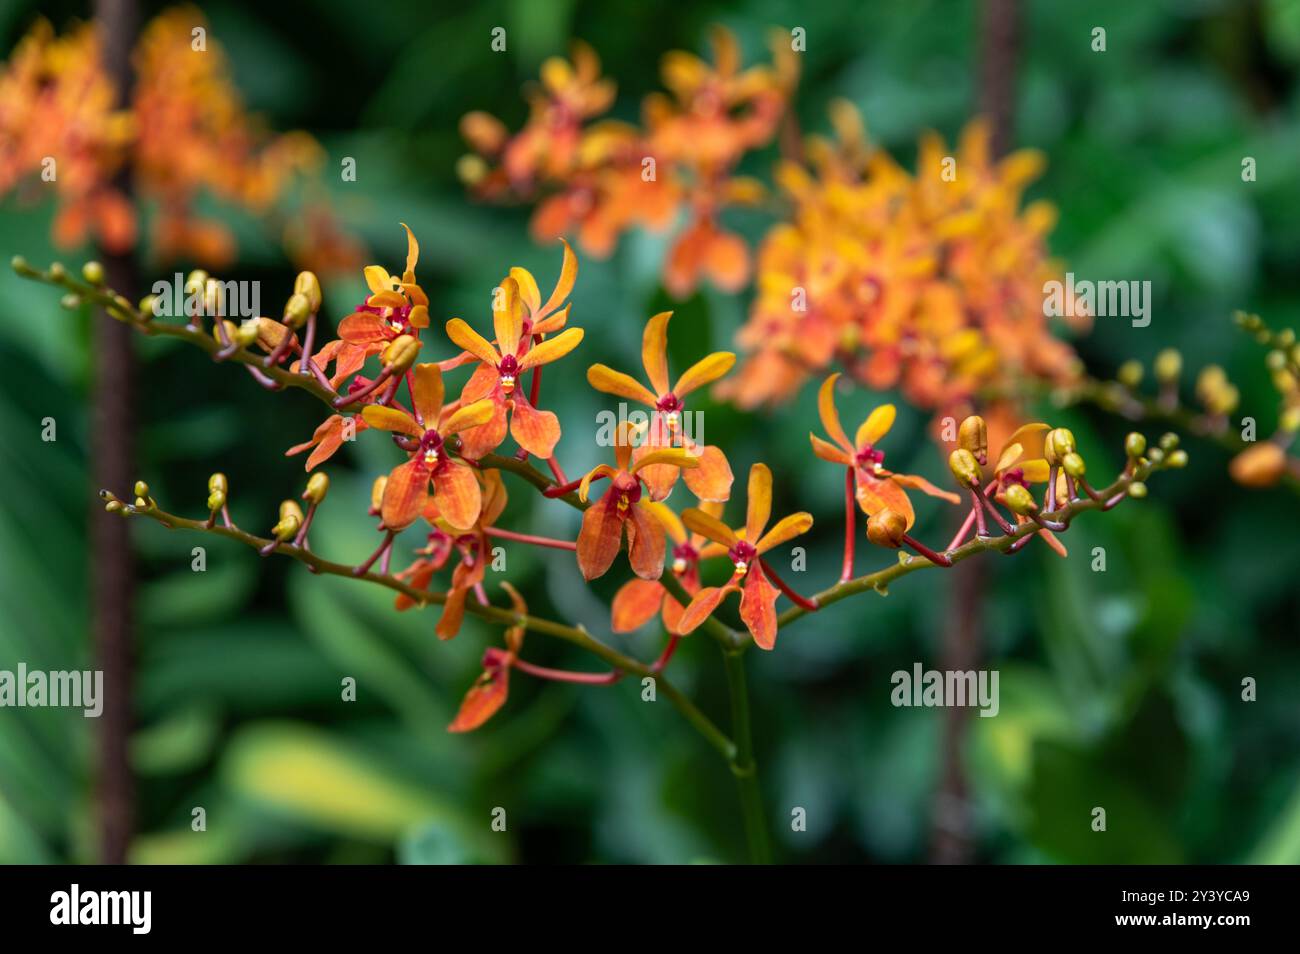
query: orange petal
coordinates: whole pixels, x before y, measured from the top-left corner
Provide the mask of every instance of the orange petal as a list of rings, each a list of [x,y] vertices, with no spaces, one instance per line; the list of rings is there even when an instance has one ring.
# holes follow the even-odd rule
[[[354,312],[343,319],[339,324],[338,333],[340,338],[350,344],[363,345],[387,341],[392,335],[392,331],[388,324],[378,315],[370,312]]]
[[[579,498],[585,502],[589,499],[589,491],[591,483],[598,477],[604,477],[611,478],[618,474],[616,470],[608,465],[602,464],[594,468],[583,476],[580,483],[579,490]]]
[[[647,580],[658,580],[663,572],[666,547],[665,533],[662,525],[639,502],[629,508],[628,521],[629,547],[629,557],[632,568],[636,575]]]
[[[813,526],[813,518],[808,512],[799,512],[782,519],[755,544],[758,553],[762,554],[794,538],[807,532]]]
[[[1023,446],[1018,442],[1013,442],[1005,446],[997,460],[994,469],[995,473],[1000,473],[1010,468],[1019,460],[1023,453]]]
[[[642,403],[652,407],[657,403],[657,397],[643,385],[630,376],[612,369],[602,364],[594,364],[588,369],[587,380],[592,387],[599,391]]]
[[[926,479],[917,475],[893,474],[892,479],[897,483],[906,488],[916,489],[930,496],[941,499],[953,504],[961,504],[961,498],[958,494],[939,488]]]
[[[455,718],[448,728],[449,732],[467,732],[478,728],[482,725],[503,706],[508,697],[508,666],[501,666],[484,672],[466,694]]]
[[[406,233],[408,246],[403,281],[409,283],[415,281],[415,270],[419,256],[419,248],[418,243],[411,229],[404,223],[400,223]]]
[[[465,530],[472,528],[480,516],[482,504],[481,490],[473,469],[462,462],[452,461],[439,469],[432,477],[435,501],[441,517],[454,528]]]
[[[446,323],[445,329],[448,336],[457,346],[469,352],[494,368],[498,365],[501,357],[490,343],[460,318],[453,318]]]
[[[840,375],[836,372],[829,376],[819,389],[818,398],[818,410],[823,425],[833,442],[850,454],[853,449],[842,427],[834,401],[834,386]]]
[[[495,388],[499,379],[499,374],[495,365],[480,363],[462,389],[460,400],[462,404],[469,404],[488,396]]]
[[[683,612],[678,623],[678,629],[681,635],[687,635],[700,626],[717,608],[727,594],[737,589],[732,583],[722,587],[704,587],[696,594]]]
[[[531,454],[543,459],[550,458],[561,435],[561,429],[556,415],[549,411],[540,411],[532,407],[520,394],[514,398],[510,427],[510,432],[520,446]]]
[[[444,385],[441,372],[436,363],[416,364],[412,370],[411,388],[413,404],[427,427],[436,427],[441,412],[444,399]]]
[[[1006,445],[1017,443],[1021,445],[1024,457],[1033,459],[1042,457],[1044,453],[1044,438],[1050,427],[1045,423],[1035,422],[1020,426],[1006,441]]]
[[[652,386],[658,395],[668,394],[669,382],[667,356],[667,325],[672,316],[672,311],[657,314],[648,321],[643,333],[643,346],[642,353],[644,366]]]
[[[681,519],[685,526],[693,532],[722,545],[729,548],[735,545],[738,538],[734,531],[715,516],[701,510],[693,508],[688,508],[682,512]]]
[[[620,549],[623,525],[623,520],[607,496],[590,507],[584,513],[581,529],[577,541],[577,558],[580,569],[585,579],[589,581],[603,575],[611,566]]]
[[[651,502],[645,504],[646,509],[655,517],[664,528],[669,537],[677,544],[683,544],[687,542],[687,532],[679,517],[666,504]]]
[[[874,409],[856,432],[854,445],[859,450],[869,445],[875,445],[886,435],[893,425],[896,415],[896,407],[891,404],[885,404]]]
[[[686,607],[670,594],[665,591],[663,601],[662,613],[664,625],[669,633],[681,635],[681,623]],[[698,583],[688,587],[688,592],[698,591]]]
[[[485,527],[493,525],[504,510],[508,500],[508,494],[499,470],[481,470],[480,475],[482,483],[482,512],[480,516],[480,524]]]
[[[549,299],[541,309],[540,314],[544,316],[552,313],[562,304],[572,291],[575,284],[578,271],[578,261],[572,249],[565,240],[561,239],[564,249],[562,269],[556,285]]]
[[[427,591],[436,569],[434,563],[428,560],[422,560],[410,569],[409,576],[405,577],[407,583],[415,589]],[[395,609],[399,611],[405,611],[417,605],[416,600],[402,591],[395,597]]]
[[[448,640],[457,635],[463,622],[465,602],[469,586],[454,586],[449,590],[438,622],[435,627],[435,634],[442,640]]]
[[[724,454],[719,447],[709,445],[700,449],[697,458],[699,466],[694,469],[686,469],[683,473],[684,480],[693,494],[702,501],[716,503],[724,502],[729,499],[731,487],[734,481],[734,475]]]
[[[728,352],[715,352],[700,360],[681,375],[673,389],[674,395],[681,397],[726,375],[734,365],[736,360],[735,354]]]
[[[633,450],[631,471],[637,475],[645,485],[651,501],[659,502],[667,498],[670,494],[682,472],[680,468],[669,463],[655,462],[657,460],[662,461],[662,457],[654,457],[659,451],[649,443],[644,443]],[[645,462],[648,457],[650,462]]]
[[[1046,460],[1040,459],[1026,461],[1021,467],[1025,480],[1029,482],[1046,482],[1050,475],[1050,468]]]
[[[713,284],[722,290],[732,292],[738,291],[745,286],[749,278],[750,264],[749,250],[743,240],[736,234],[724,232],[716,232],[711,238],[706,247],[704,269],[712,280]]]
[[[540,292],[533,274],[526,269],[521,267],[512,267],[509,274],[516,282],[523,304],[527,307],[530,317],[535,317],[540,309],[541,303]]]
[[[770,518],[772,498],[772,476],[770,470],[765,464],[756,463],[751,467],[748,485],[746,529],[746,539],[752,542],[759,539]]]
[[[779,591],[767,581],[760,566],[754,565],[748,572],[743,589],[740,607],[740,616],[750,631],[756,644],[761,648],[767,650],[773,650],[777,633],[777,620],[775,606]]]
[[[857,474],[856,498],[861,509],[869,516],[884,509],[890,509],[903,515],[907,526],[910,530],[915,518],[913,508],[903,488],[890,479],[883,479],[868,475],[859,470]]]
[[[499,349],[502,355],[516,354],[522,331],[522,314],[519,287],[513,278],[508,277],[501,282],[499,293],[494,293],[493,323]]]
[[[666,593],[657,581],[638,579],[633,579],[620,588],[613,599],[611,607],[611,628],[614,633],[625,633],[635,631],[655,616],[666,602]]]
[[[475,460],[497,449],[504,440],[507,433],[508,426],[506,402],[502,399],[492,399],[493,416],[484,424],[465,431],[459,434],[462,442],[460,454],[464,457]]]
[[[400,530],[408,526],[420,516],[425,504],[429,480],[429,472],[421,457],[417,457],[393,469],[387,481],[381,505],[381,514],[385,527],[392,530]]]
[[[396,432],[418,437],[423,436],[424,430],[409,414],[396,409],[380,405],[367,405],[362,410],[362,416],[369,427],[392,432]]]
[[[829,462],[849,466],[854,462],[848,453],[836,446],[810,433],[811,446],[816,456]]]
[[[488,423],[496,413],[496,402],[485,398],[460,407],[445,416],[445,419],[438,423],[438,430],[445,436],[450,436]]]
[[[580,328],[570,328],[556,336],[533,345],[520,360],[518,366],[520,372],[556,361],[570,352],[583,340],[584,330]]]

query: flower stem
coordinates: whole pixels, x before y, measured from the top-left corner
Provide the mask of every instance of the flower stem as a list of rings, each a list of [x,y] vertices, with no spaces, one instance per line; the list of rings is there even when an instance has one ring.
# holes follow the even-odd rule
[[[527,662],[521,659],[514,659],[513,668],[538,678],[552,681],[596,685],[612,684],[622,678],[624,674],[621,670],[612,670],[606,673],[591,673],[562,670],[539,666]]]
[[[777,574],[765,560],[759,559],[762,570],[784,595],[797,605],[808,611],[815,611],[820,608],[815,599],[810,599],[803,596],[796,591]]]
[[[492,526],[483,529],[488,536],[562,550],[576,551],[577,547],[576,542],[520,533]]]
[[[770,845],[754,753],[747,683],[742,650],[723,650],[732,715],[735,751],[730,761],[731,770],[737,781],[750,860],[753,864],[770,864],[772,859]]]

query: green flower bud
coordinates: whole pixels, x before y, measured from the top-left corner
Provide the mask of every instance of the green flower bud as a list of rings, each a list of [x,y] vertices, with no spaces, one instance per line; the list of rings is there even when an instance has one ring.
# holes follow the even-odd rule
[[[317,313],[321,307],[322,297],[321,286],[316,275],[310,271],[304,271],[299,273],[295,281],[294,292],[303,295],[307,300],[311,313]]]
[[[1300,405],[1292,405],[1284,410],[1281,416],[1279,424],[1282,430],[1288,433],[1294,433],[1300,430]]]
[[[1160,351],[1156,357],[1153,367],[1154,374],[1158,381],[1165,384],[1176,382],[1182,371],[1182,356],[1178,350],[1170,348]]]
[[[124,504],[119,500],[115,498],[108,501],[105,505],[105,510],[110,513],[124,513]]]
[[[1172,432],[1167,432],[1159,438],[1159,445],[1164,451],[1168,452],[1174,450],[1179,444],[1179,439],[1178,435]]]
[[[1012,512],[1022,516],[1027,516],[1037,509],[1033,496],[1027,488],[1020,484],[1012,484],[1001,494],[1001,500]]]
[[[214,513],[222,509],[226,503],[226,496],[224,492],[220,491],[214,491],[208,495],[206,503],[209,512]]]
[[[11,259],[11,267],[18,275],[29,276],[34,275],[35,271],[24,257],[20,255],[14,255]]]
[[[382,353],[381,360],[385,366],[391,368],[394,374],[401,374],[410,369],[418,356],[421,345],[420,341],[411,335],[401,335],[390,343]]]
[[[1044,440],[1044,457],[1050,465],[1056,466],[1061,464],[1063,457],[1067,454],[1075,451],[1075,442],[1072,432],[1065,428],[1055,428],[1047,433]]]
[[[186,294],[203,295],[210,275],[205,270],[199,269],[194,269],[186,278],[183,288]]]
[[[147,483],[141,480],[136,482],[134,486],[134,494],[138,497],[147,497],[149,494],[149,487]]]
[[[1125,451],[1127,456],[1134,459],[1139,458],[1145,453],[1147,446],[1147,441],[1144,435],[1138,432],[1131,432],[1126,436],[1125,443]]]
[[[105,280],[105,271],[103,265],[96,261],[87,261],[82,268],[82,275],[85,280],[92,285],[99,286],[103,284]]]
[[[210,492],[220,492],[224,494],[228,492],[228,482],[225,473],[217,472],[210,475],[208,482],[208,488]]]
[[[960,448],[951,453],[949,459],[950,469],[958,483],[967,486],[977,485],[981,478],[980,468],[973,454],[968,449]]]
[[[65,266],[59,262],[55,262],[50,265],[48,272],[49,278],[57,282],[64,280],[67,276],[67,272]]]
[[[970,452],[981,465],[987,463],[987,426],[985,421],[981,416],[972,415],[965,418],[960,425],[958,435],[958,446]]]
[[[285,306],[283,321],[288,327],[295,329],[301,327],[305,323],[312,312],[308,298],[300,293],[294,293],[289,299]]]
[[[1146,484],[1138,481],[1131,483],[1128,490],[1129,496],[1138,499],[1142,499],[1146,497],[1148,493],[1148,489]]]
[[[138,304],[138,310],[146,321],[156,317],[156,313],[158,298],[153,295],[148,295],[141,298]]]
[[[1117,370],[1117,379],[1127,388],[1134,389],[1140,384],[1144,374],[1143,364],[1136,360],[1127,360]]]
[[[1165,466],[1169,468],[1179,469],[1185,467],[1188,462],[1188,456],[1185,450],[1178,449],[1171,452],[1166,459]]]
[[[1156,464],[1163,462],[1165,455],[1164,450],[1159,447],[1150,448],[1147,456],[1149,461]]]
[[[1067,475],[1077,479],[1085,476],[1085,463],[1083,458],[1076,452],[1072,452],[1065,455],[1062,459],[1062,466]]]
[[[81,306],[82,302],[82,298],[78,295],[74,293],[67,293],[60,298],[60,306],[66,310],[74,310]]]
[[[280,541],[286,541],[293,538],[301,527],[303,516],[301,509],[294,500],[286,500],[281,503],[279,513],[279,520],[272,530],[273,535]]]
[[[234,340],[242,347],[247,348],[257,343],[260,332],[260,321],[256,318],[250,318],[242,321],[235,333]]]

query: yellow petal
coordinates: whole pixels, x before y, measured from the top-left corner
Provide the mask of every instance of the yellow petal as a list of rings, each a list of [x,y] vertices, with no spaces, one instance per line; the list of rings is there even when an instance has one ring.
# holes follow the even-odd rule
[[[873,410],[857,431],[855,437],[855,448],[860,449],[868,445],[875,445],[886,435],[893,425],[896,415],[896,408],[891,403],[877,407]]]
[[[564,356],[577,347],[584,337],[584,330],[580,328],[570,328],[556,336],[533,345],[519,361],[519,371],[522,372],[530,368],[550,363]]]
[[[853,453],[853,447],[849,442],[841,424],[834,400],[834,387],[840,375],[838,371],[829,376],[819,389],[818,398],[818,410],[823,425],[831,439],[849,454]]]
[[[672,316],[672,311],[657,314],[648,321],[643,334],[643,363],[652,386],[658,395],[668,393],[669,383],[667,359],[667,325]]]
[[[665,448],[663,449],[655,450],[641,457],[631,468],[631,473],[635,473],[644,467],[660,464],[665,464],[688,469],[700,466],[698,456],[682,448]]]
[[[590,483],[598,477],[613,477],[617,472],[610,465],[601,464],[591,470],[582,478],[579,489],[579,499],[585,502],[588,500]]]
[[[1045,482],[1049,479],[1050,468],[1045,459],[1035,459],[1022,464],[1022,469],[1025,480],[1029,482]]]
[[[660,502],[648,502],[643,505],[659,522],[664,528],[669,536],[676,544],[680,545],[687,542],[687,532],[680,518],[667,505]]]
[[[516,353],[522,331],[522,317],[519,287],[513,278],[506,277],[499,287],[499,292],[494,293],[494,303],[493,318],[498,347],[502,356]]]
[[[715,352],[700,360],[681,375],[673,389],[674,395],[681,397],[720,378],[729,372],[734,365],[736,358],[735,354],[728,352]]]
[[[693,508],[687,508],[681,515],[682,523],[693,532],[726,547],[734,546],[738,539],[734,531],[716,517],[701,510]]]
[[[391,290],[394,283],[390,275],[382,266],[372,265],[364,268],[363,273],[368,286],[373,293]]]
[[[415,270],[419,256],[419,248],[418,243],[412,231],[405,223],[400,223],[406,232],[408,246],[405,269],[403,277],[404,282],[411,283],[415,281]]]
[[[448,336],[456,345],[480,359],[494,368],[499,364],[500,356],[490,343],[483,337],[471,328],[463,319],[453,318],[446,323],[445,329]]]
[[[764,464],[756,463],[751,468],[748,485],[746,532],[746,540],[755,541],[759,539],[770,517],[772,498],[772,477],[770,469]]]
[[[491,420],[495,412],[495,402],[491,399],[483,399],[457,409],[440,424],[439,431],[446,437],[474,427],[480,426]]]
[[[813,451],[820,458],[829,462],[847,466],[852,465],[852,459],[845,451],[810,433],[810,439]]]
[[[567,241],[561,238],[564,250],[561,274],[551,295],[540,311],[541,316],[549,315],[561,305],[572,291],[575,284],[578,271],[578,262],[576,256]]]
[[[417,364],[412,370],[411,388],[412,392],[412,402],[427,428],[436,426],[444,402],[444,385],[440,369],[436,363]]]
[[[423,430],[411,416],[399,410],[379,405],[367,405],[362,410],[362,416],[368,426],[374,428],[387,431],[403,433],[417,437],[422,436]]]
[[[654,407],[658,398],[644,386],[629,375],[614,370],[602,364],[595,364],[588,369],[587,378],[590,385],[596,390],[636,401]]]
[[[1021,456],[1023,452],[1023,448],[1021,444],[1017,442],[1008,444],[1003,450],[994,468],[995,472],[1000,473],[1011,467]]]
[[[530,316],[536,316],[541,304],[540,291],[533,275],[527,269],[520,267],[513,267],[510,271],[510,277],[514,279],[518,286],[523,303],[528,309]]]
[[[808,531],[813,526],[813,518],[808,512],[799,512],[782,519],[755,544],[758,553],[762,554]]]

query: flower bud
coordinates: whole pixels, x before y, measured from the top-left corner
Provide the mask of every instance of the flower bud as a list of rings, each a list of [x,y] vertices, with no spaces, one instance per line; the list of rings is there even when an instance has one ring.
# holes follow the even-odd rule
[[[228,484],[226,476],[222,472],[217,472],[210,475],[208,482],[208,488],[210,492],[220,492],[224,494],[228,492]]]
[[[1076,479],[1081,478],[1085,475],[1085,463],[1083,458],[1076,452],[1072,452],[1062,456],[1062,466],[1066,474]]]
[[[1278,349],[1273,349],[1266,354],[1265,361],[1266,367],[1271,371],[1277,371],[1284,368],[1287,360],[1285,353]]]
[[[1233,458],[1229,465],[1229,473],[1235,481],[1244,486],[1254,488],[1263,488],[1273,486],[1281,477],[1286,467],[1286,455],[1284,449],[1271,441],[1265,441],[1246,449]]]
[[[1147,457],[1152,463],[1159,464],[1163,462],[1166,455],[1164,450],[1157,446],[1149,449]]]
[[[258,318],[250,318],[242,321],[233,336],[233,340],[242,347],[247,348],[253,346],[259,339],[261,324]]]
[[[158,296],[152,295],[148,295],[141,298],[138,304],[138,310],[146,321],[150,320],[155,317],[158,309]]]
[[[372,485],[371,496],[371,509],[377,511],[381,508],[382,500],[386,489],[387,479],[387,475],[379,475],[374,481]]]
[[[110,513],[124,513],[124,505],[120,500],[113,498],[108,501],[105,505],[105,510]]]
[[[972,415],[965,418],[961,423],[958,434],[958,441],[959,447],[970,452],[981,466],[987,463],[987,428],[985,420],[981,416]]]
[[[205,270],[199,269],[194,269],[186,278],[183,288],[187,295],[204,295],[206,287],[209,276]]]
[[[101,286],[105,280],[105,271],[103,265],[96,261],[87,261],[82,268],[82,276],[88,283],[94,286]]]
[[[1176,469],[1184,468],[1188,462],[1188,456],[1185,450],[1177,449],[1169,453],[1165,463],[1165,467]]]
[[[57,282],[61,281],[67,277],[67,272],[65,266],[59,262],[53,262],[50,266],[48,272],[49,278]]]
[[[1117,370],[1117,380],[1127,388],[1134,389],[1138,387],[1144,375],[1143,365],[1138,360],[1127,360]]]
[[[486,177],[489,170],[486,162],[478,155],[467,154],[460,157],[455,164],[455,169],[458,179],[467,186],[475,186]]]
[[[1033,496],[1023,484],[1012,484],[1001,494],[1001,500],[1012,512],[1025,517],[1037,509]]]
[[[885,508],[870,516],[867,525],[867,537],[872,544],[888,548],[897,548],[901,546],[903,537],[906,532],[906,521],[903,515],[890,509]]]
[[[20,255],[14,255],[11,259],[11,267],[18,275],[29,276],[35,273],[26,259]]]
[[[323,472],[316,472],[309,480],[303,497],[313,504],[319,504],[324,500],[329,488],[329,476]]]
[[[1282,430],[1287,433],[1293,434],[1300,430],[1300,405],[1293,405],[1286,408],[1282,413],[1279,421],[1279,425]]]
[[[390,368],[394,374],[401,374],[410,369],[417,357],[422,343],[411,335],[401,335],[390,343],[382,353],[381,360],[384,365]]]
[[[1163,433],[1159,440],[1159,446],[1167,452],[1171,451],[1178,447],[1179,443],[1179,437],[1176,433],[1170,432]]]
[[[82,304],[82,300],[80,296],[74,293],[67,293],[60,298],[60,306],[66,310],[75,310]]]
[[[319,311],[322,301],[321,287],[317,276],[312,271],[301,271],[296,278],[294,288],[295,293],[303,295],[307,300],[311,313],[315,313]]]
[[[306,295],[295,292],[288,300],[285,307],[283,317],[283,323],[289,327],[295,329],[301,327],[307,320],[311,313],[310,303]]]
[[[133,489],[134,493],[137,497],[147,497],[149,494],[149,487],[147,483],[141,480],[136,482]]]
[[[1153,366],[1154,375],[1160,383],[1167,384],[1175,382],[1181,374],[1182,366],[1182,355],[1177,349],[1168,348],[1161,351],[1157,354]]]
[[[1148,489],[1145,483],[1139,481],[1131,482],[1128,490],[1129,496],[1138,499],[1142,499],[1146,497],[1148,493]]]
[[[279,520],[272,530],[273,536],[282,541],[288,540],[296,535],[302,524],[303,516],[301,509],[294,500],[285,500],[280,504],[279,515]]]
[[[954,476],[959,483],[966,486],[974,486],[978,484],[981,478],[980,468],[973,454],[965,448],[959,448],[951,453],[949,459],[949,466]]]
[[[1125,449],[1126,455],[1130,458],[1139,458],[1145,453],[1147,446],[1147,441],[1144,435],[1138,432],[1131,432],[1126,436],[1125,443]]]
[[[1075,442],[1072,432],[1065,428],[1057,428],[1048,432],[1044,441],[1044,456],[1048,463],[1053,466],[1060,465],[1064,456],[1075,451]]]
[[[206,503],[208,511],[212,513],[222,509],[226,503],[226,496],[224,492],[219,490],[211,492],[208,496]]]
[[[210,278],[203,284],[203,307],[205,315],[215,317],[221,315],[224,311],[225,298],[223,284],[215,278]]]

